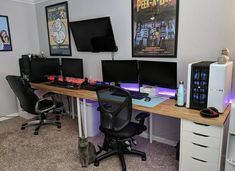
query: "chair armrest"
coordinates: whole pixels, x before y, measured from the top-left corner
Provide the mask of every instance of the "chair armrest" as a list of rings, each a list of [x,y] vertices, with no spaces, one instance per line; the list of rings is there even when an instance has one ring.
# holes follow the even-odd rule
[[[135,118],[136,121],[140,121],[145,119],[145,118],[149,117],[150,114],[146,112],[142,112],[138,114]]]
[[[138,114],[135,118],[136,121],[139,121],[139,134],[146,130],[148,128],[144,125],[145,119],[145,118],[149,117],[150,114],[146,112],[142,112]]]
[[[55,103],[51,100],[48,100],[47,98],[43,98],[41,99],[36,102],[35,109],[35,111],[38,113],[42,113],[47,112],[51,110],[56,107]],[[45,106],[46,105],[45,107],[41,107],[42,104],[43,106],[43,102]],[[41,108],[43,109],[40,109]]]
[[[55,93],[51,92],[49,92],[45,94],[44,93],[43,98],[47,98],[55,95]]]

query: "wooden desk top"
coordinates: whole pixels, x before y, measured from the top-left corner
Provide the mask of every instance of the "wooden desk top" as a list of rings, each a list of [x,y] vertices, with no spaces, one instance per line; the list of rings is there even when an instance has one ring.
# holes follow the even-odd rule
[[[218,126],[222,127],[224,124],[230,112],[230,106],[228,106],[223,114],[216,118],[209,118],[201,117],[199,111],[197,110],[190,109],[183,107],[176,107],[175,105],[176,101],[171,99],[169,99],[158,105],[154,107],[146,107],[138,105],[133,104],[133,109],[139,110],[141,111],[152,112],[150,113],[171,117],[182,119],[190,120],[194,122],[198,122],[200,123]],[[59,94],[87,99],[97,101],[96,93],[94,91],[82,90],[75,90],[57,87],[48,85],[41,83],[31,83],[32,88],[53,92]]]

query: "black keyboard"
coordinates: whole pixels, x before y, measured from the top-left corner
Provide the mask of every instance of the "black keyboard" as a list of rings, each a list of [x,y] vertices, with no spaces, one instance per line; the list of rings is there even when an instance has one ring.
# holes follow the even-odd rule
[[[131,95],[133,99],[139,99],[139,100],[144,98],[149,96],[148,95],[147,93],[141,93],[141,92],[126,90],[129,92],[130,92]],[[116,91],[112,93],[112,95],[121,96],[125,96],[125,94],[124,93],[119,91]]]
[[[79,89],[79,85],[71,83],[60,81],[52,81],[54,82],[50,82],[46,84],[50,85],[63,88],[74,89],[76,90]]]
[[[93,91],[96,91],[98,89],[98,85],[84,84],[85,85],[81,85],[81,89]]]

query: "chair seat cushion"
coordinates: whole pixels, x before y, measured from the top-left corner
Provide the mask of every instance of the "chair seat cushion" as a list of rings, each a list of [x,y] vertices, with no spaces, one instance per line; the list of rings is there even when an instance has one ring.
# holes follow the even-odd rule
[[[42,110],[40,111],[45,110],[52,107],[54,105],[53,101],[49,100],[43,100],[39,103],[38,110]]]
[[[142,130],[138,130],[140,129],[140,125],[138,123],[130,122],[129,124],[120,131],[116,131],[105,129],[102,127],[100,127],[100,130],[106,134],[107,134],[112,137],[120,139],[123,139],[133,137],[133,136],[141,134],[143,131],[147,130],[147,128],[145,125]]]

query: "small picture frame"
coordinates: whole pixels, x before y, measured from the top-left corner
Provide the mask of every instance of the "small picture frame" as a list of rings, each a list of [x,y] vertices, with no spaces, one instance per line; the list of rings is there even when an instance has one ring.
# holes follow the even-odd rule
[[[69,23],[69,18],[68,5],[67,1],[56,4],[51,5],[45,7],[46,11],[47,26],[48,34],[49,45],[50,55],[53,56],[71,56],[71,44],[70,40]]]
[[[12,51],[12,46],[10,33],[10,29],[8,20],[8,16],[0,15],[0,52],[7,51]]]

